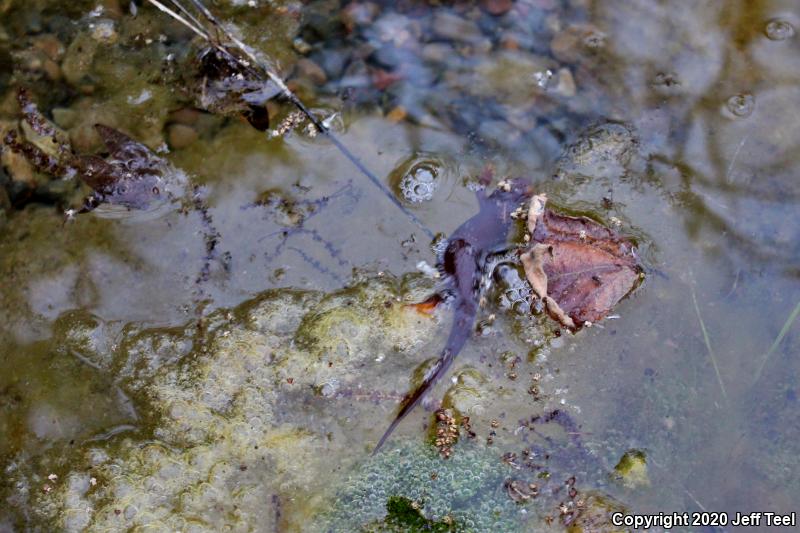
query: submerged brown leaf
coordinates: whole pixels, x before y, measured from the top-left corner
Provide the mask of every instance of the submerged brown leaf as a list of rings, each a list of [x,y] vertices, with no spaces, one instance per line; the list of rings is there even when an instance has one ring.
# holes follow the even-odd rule
[[[562,215],[545,208],[547,199],[543,194],[532,197],[528,219],[528,228],[532,237],[532,248],[521,256],[526,275],[536,295],[542,299],[549,314],[566,328],[575,329],[587,323],[595,322],[605,317],[614,306],[636,286],[641,277],[632,242],[589,218]]]

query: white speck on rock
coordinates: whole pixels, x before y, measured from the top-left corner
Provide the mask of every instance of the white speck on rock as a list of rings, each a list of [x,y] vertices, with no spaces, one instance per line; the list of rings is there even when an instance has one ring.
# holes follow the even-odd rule
[[[137,96],[130,96],[126,99],[128,103],[134,105],[140,105],[145,102],[151,99],[152,95],[151,91],[147,89],[143,89],[141,93]]]

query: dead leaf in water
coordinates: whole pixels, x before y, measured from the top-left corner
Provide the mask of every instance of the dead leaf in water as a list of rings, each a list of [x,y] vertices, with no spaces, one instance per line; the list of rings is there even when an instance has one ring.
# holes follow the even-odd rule
[[[549,314],[562,325],[573,330],[587,323],[597,322],[606,316],[615,305],[634,288],[640,279],[640,268],[635,257],[632,242],[589,218],[562,215],[545,208],[547,199],[544,194],[532,197],[528,218],[528,228],[532,237],[532,248],[521,256],[526,275],[536,295],[542,299]]]

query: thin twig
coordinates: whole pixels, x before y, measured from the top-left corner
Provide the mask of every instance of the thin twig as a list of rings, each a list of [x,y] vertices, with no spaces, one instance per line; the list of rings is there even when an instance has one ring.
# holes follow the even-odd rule
[[[762,359],[753,381],[753,386],[755,386],[759,380],[766,365],[770,358],[776,350],[800,313],[800,300],[798,302],[793,310],[787,318],[782,328],[770,347]]]
[[[694,286],[693,284],[691,288],[692,298],[701,329],[706,347],[711,359],[721,391],[726,403],[728,402],[728,398],[727,394],[719,369],[709,336],[700,312],[695,293]]]
[[[195,24],[199,28],[204,28],[200,20],[199,20],[188,10],[177,0],[170,0],[173,5]],[[205,31],[207,40],[211,40],[211,36]]]
[[[192,19],[192,23],[180,14],[169,8],[157,0],[147,0],[160,10],[192,30],[224,55],[237,63],[245,69],[259,77],[266,75],[280,90],[283,96],[290,102],[322,133],[327,136],[337,149],[363,174],[378,188],[382,191],[393,204],[400,210],[430,238],[434,239],[434,234],[419,218],[406,208],[375,174],[368,170],[365,166],[311,110],[307,108],[299,98],[287,87],[282,78],[260,60],[250,48],[225,28],[221,21],[214,16],[204,5],[200,0],[190,0],[197,10],[243,54],[249,61],[244,60],[235,56],[224,46],[211,37],[207,31],[199,27],[200,21],[188,12],[177,0],[170,0],[174,5],[179,6],[180,11]]]
[[[156,0],[147,0],[158,9],[167,14],[200,36],[210,41],[210,38],[202,28],[195,26],[173,10]]]

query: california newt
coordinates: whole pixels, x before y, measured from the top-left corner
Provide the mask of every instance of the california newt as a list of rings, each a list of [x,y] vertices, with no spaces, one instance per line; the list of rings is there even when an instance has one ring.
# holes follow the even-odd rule
[[[505,247],[508,233],[512,220],[511,214],[521,202],[531,195],[530,187],[522,180],[515,179],[504,183],[490,195],[478,190],[479,212],[456,229],[449,239],[439,266],[447,274],[445,292],[451,295],[455,312],[454,321],[444,348],[435,364],[429,369],[420,385],[402,401],[400,410],[376,446],[375,451],[379,449],[399,424],[414,408],[431,388],[446,372],[469,338],[477,315],[481,281],[487,257]]]
[[[20,88],[17,95],[24,121],[39,140],[39,146],[15,130],[9,130],[2,142],[13,151],[21,154],[39,171],[60,178],[78,177],[93,189],[91,196],[87,197],[79,210],[71,209],[66,212],[67,216],[91,211],[103,203],[120,205],[132,209],[145,209],[157,200],[171,195],[170,188],[175,188],[180,183],[168,183],[163,172],[168,164],[147,147],[115,129],[101,124],[96,124],[95,129],[107,148],[108,156],[104,158],[97,155],[75,155],[68,140],[40,111],[26,89]],[[169,177],[176,178],[182,174],[173,172]],[[48,146],[46,151],[40,145]]]

